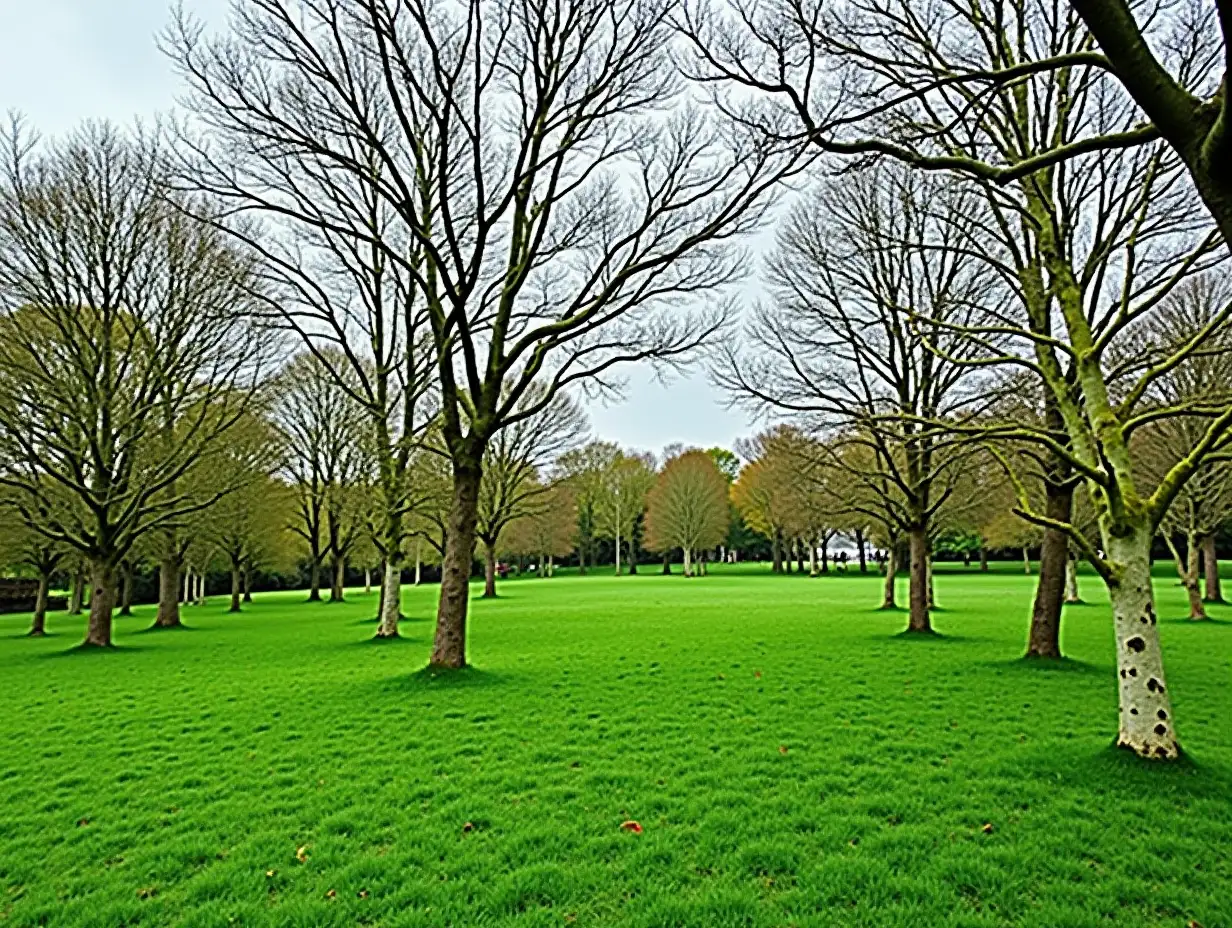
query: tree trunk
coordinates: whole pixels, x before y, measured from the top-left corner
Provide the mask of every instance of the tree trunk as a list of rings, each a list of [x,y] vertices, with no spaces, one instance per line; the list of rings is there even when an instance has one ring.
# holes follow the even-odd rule
[[[441,586],[436,629],[430,664],[435,667],[458,669],[466,666],[466,627],[470,575],[474,557],[478,494],[482,471],[480,460],[454,464],[454,489],[449,518],[446,548],[442,564]]]
[[[670,552],[665,552],[663,556],[663,560],[662,573],[665,575],[670,575],[671,573]]]
[[[885,571],[883,602],[880,608],[885,609],[896,609],[896,578],[897,566],[896,543],[891,543],[887,549]]]
[[[233,561],[231,568],[231,591],[229,612],[233,613],[237,613],[241,611],[241,574],[240,565]]]
[[[182,624],[179,607],[181,563],[170,543],[161,560],[159,570],[159,597],[154,628],[180,627]]]
[[[1187,551],[1184,567],[1178,557],[1177,568],[1183,586],[1187,594],[1189,605],[1189,620],[1203,621],[1208,619],[1204,606],[1200,585],[1200,544],[1195,534],[1191,532],[1186,534]]]
[[[131,563],[125,562],[121,570],[120,616],[132,616],[132,607],[134,572]]]
[[[251,591],[251,571],[249,567],[245,567],[242,572],[243,600],[244,603],[253,603]]]
[[[29,637],[43,637],[46,633],[46,618],[48,594],[50,577],[48,572],[40,571],[39,580],[31,627],[28,633]]]
[[[782,573],[783,569],[781,543],[781,533],[775,529],[772,535],[772,572],[777,573]]]
[[[691,550],[687,545],[683,549],[683,575],[686,577],[692,577],[693,575],[692,571]]]
[[[1045,564],[1045,557],[1055,557],[1056,552],[1048,550],[1048,540],[1045,538],[1045,546],[1041,553],[1041,567],[1034,600],[1026,657],[1058,659],[1062,657],[1059,641],[1063,595],[1066,583],[1068,558],[1066,548],[1062,548],[1059,553],[1063,559],[1059,565]]]
[[[553,555],[549,554],[546,559],[547,563],[547,576],[550,578],[554,576],[554,560]]]
[[[345,569],[346,561],[344,556],[335,555],[332,560],[332,579],[329,602],[345,602]]]
[[[862,529],[855,529],[855,536],[857,547],[859,563],[859,568],[861,573],[868,573],[866,547],[866,543]]]
[[[1202,545],[1205,581],[1204,598],[1206,602],[1215,603],[1220,603],[1224,601],[1222,596],[1218,565],[1215,534],[1211,533],[1203,537]]]
[[[483,598],[492,598],[496,597],[496,560],[494,544],[484,541],[485,567],[485,582]]]
[[[401,568],[400,562],[396,563],[393,558],[387,558],[384,569],[378,628],[376,638],[395,638],[399,636],[399,622],[401,618],[400,606]]]
[[[83,647],[110,647],[112,643],[112,612],[115,595],[115,566],[103,559],[91,559],[91,586],[90,609],[86,638],[83,643]]]
[[[1079,591],[1077,577],[1077,562],[1075,558],[1067,555],[1065,573],[1066,573],[1064,602],[1067,604],[1081,604],[1082,600]]]
[[[798,538],[793,544],[795,549],[797,568],[797,572],[802,574],[804,571],[804,561],[803,544]]]
[[[76,570],[73,578],[68,611],[70,615],[79,615],[83,610],[85,575],[85,570],[84,566],[79,565]]]
[[[931,555],[930,545],[928,546],[925,553],[926,561],[927,589],[927,605],[930,610],[936,608],[936,600],[934,580],[934,567]]]
[[[810,577],[814,577],[818,576],[817,546],[815,541],[810,541],[808,546],[809,550],[809,571]]]
[[[371,592],[371,568],[365,565],[364,572],[364,582],[365,586],[364,591],[365,595],[369,595]]]
[[[1166,687],[1150,573],[1150,555],[1151,535],[1144,527],[1120,537],[1104,533],[1109,559],[1118,570],[1117,580],[1109,585],[1114,621],[1119,684],[1120,723],[1117,745],[1153,759],[1176,759],[1180,753],[1171,703]]]
[[[1058,659],[1063,656],[1059,643],[1063,604],[1072,567],[1069,555],[1070,541],[1063,531],[1049,528],[1044,531],[1041,547],[1039,576],[1033,605],[1026,656]],[[1048,479],[1045,483],[1046,503],[1046,515],[1057,522],[1068,522],[1072,519],[1073,499],[1073,486]],[[1069,470],[1062,465],[1053,465],[1064,469],[1063,477]]]
[[[923,527],[912,528],[909,536],[910,544],[910,613],[907,631],[913,633],[932,633],[929,611],[929,590],[931,583],[927,530]]]
[[[981,543],[979,550],[979,558],[980,570],[986,572],[989,570],[989,566],[986,549]]]
[[[422,579],[422,561],[419,543],[417,539],[416,546],[414,573],[414,585],[417,586],[421,585]]]
[[[830,567],[830,562],[828,548],[828,541],[823,534],[821,541],[821,562],[820,569],[822,573],[829,573]]]
[[[1027,576],[1031,575],[1031,566],[1028,546],[1023,545],[1022,549],[1024,572]]]
[[[312,556],[310,564],[310,590],[308,601],[312,602],[321,601],[320,589],[321,583],[321,568],[319,556]]]

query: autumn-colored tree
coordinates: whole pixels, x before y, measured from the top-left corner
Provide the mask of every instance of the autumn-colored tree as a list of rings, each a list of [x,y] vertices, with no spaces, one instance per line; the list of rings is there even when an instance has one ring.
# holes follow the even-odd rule
[[[540,505],[532,512],[509,524],[502,550],[512,555],[538,558],[540,562],[539,577],[553,576],[555,558],[567,556],[574,548],[574,540],[577,521],[575,492],[568,482],[561,482],[549,485],[539,497]]]
[[[726,537],[729,522],[728,482],[710,455],[694,448],[667,461],[647,496],[646,521],[646,544],[650,549],[662,551],[679,548],[683,551],[684,576],[693,577],[693,553],[716,546]]]

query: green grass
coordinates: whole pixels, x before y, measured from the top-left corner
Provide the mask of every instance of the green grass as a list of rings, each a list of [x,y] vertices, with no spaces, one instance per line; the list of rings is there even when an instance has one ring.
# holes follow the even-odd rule
[[[119,622],[114,653],[76,652],[82,623],[53,614],[48,640],[23,639],[27,616],[0,616],[0,925],[547,926],[1085,926],[1232,925],[1232,609],[1215,607],[1216,623],[1186,624],[1176,582],[1160,570],[1161,629],[1186,763],[1152,768],[1110,749],[1116,716],[1110,621],[1102,603],[1067,610],[1062,665],[1029,665],[1020,660],[1032,581],[1008,567],[990,574],[938,575],[937,639],[898,638],[904,615],[874,611],[880,580],[855,574],[814,580],[738,570],[693,581],[652,575],[508,581],[499,600],[473,602],[470,670],[438,677],[425,672],[435,588],[405,590],[405,641],[371,643],[374,598],[353,593],[349,605],[304,605],[302,593],[264,596],[241,616],[227,616],[222,598],[185,612],[192,631],[147,633],[151,608]],[[641,822],[643,834],[621,832],[626,818]]]

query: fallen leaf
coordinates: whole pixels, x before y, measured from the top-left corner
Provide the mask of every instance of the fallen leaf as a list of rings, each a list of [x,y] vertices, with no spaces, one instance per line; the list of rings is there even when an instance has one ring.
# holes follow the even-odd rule
[[[475,826],[472,822],[468,821],[462,827],[463,834],[473,832]]]
[[[77,827],[87,827],[90,823],[90,818],[83,817],[77,821]]]
[[[336,896],[336,890],[332,888],[326,892],[325,897],[328,899],[334,899]]]
[[[272,878],[276,876],[277,870],[271,869],[265,872],[266,878]]]
[[[137,893],[139,899],[149,899],[154,897],[158,891],[156,887],[146,887],[138,890]]]
[[[627,832],[637,834],[643,833],[643,828],[640,823],[634,820],[627,820],[620,825],[620,829]]]
[[[994,827],[992,823],[986,823],[982,826],[981,830],[983,834],[990,834],[994,831]]]
[[[1186,923],[1186,928],[1202,928],[1202,926],[1197,920],[1191,920]]]
[[[369,896],[369,891],[365,889],[361,889],[358,893],[358,898],[363,899],[367,899]]]
[[[759,669],[757,672],[756,670],[754,675],[756,679],[760,679],[762,677],[762,673]]]
[[[308,860],[308,853],[309,845],[304,845],[297,848],[295,856],[299,862],[304,863]]]
[[[787,755],[789,751],[788,746],[784,745],[780,745],[778,749],[781,755]]]

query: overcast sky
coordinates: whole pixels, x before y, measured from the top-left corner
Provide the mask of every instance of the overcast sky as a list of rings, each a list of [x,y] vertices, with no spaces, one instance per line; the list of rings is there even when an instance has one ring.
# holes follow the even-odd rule
[[[60,134],[86,118],[104,118],[125,122],[171,109],[179,89],[170,68],[155,46],[154,37],[167,23],[170,0],[0,0],[0,109],[21,111],[41,134]],[[736,437],[751,431],[743,413],[725,409],[701,371],[665,386],[656,382],[649,372],[635,368],[627,371],[629,388],[624,402],[590,407],[595,434],[642,450],[657,450],[670,442],[731,447]],[[223,24],[228,0],[186,0],[187,7],[208,21]]]

